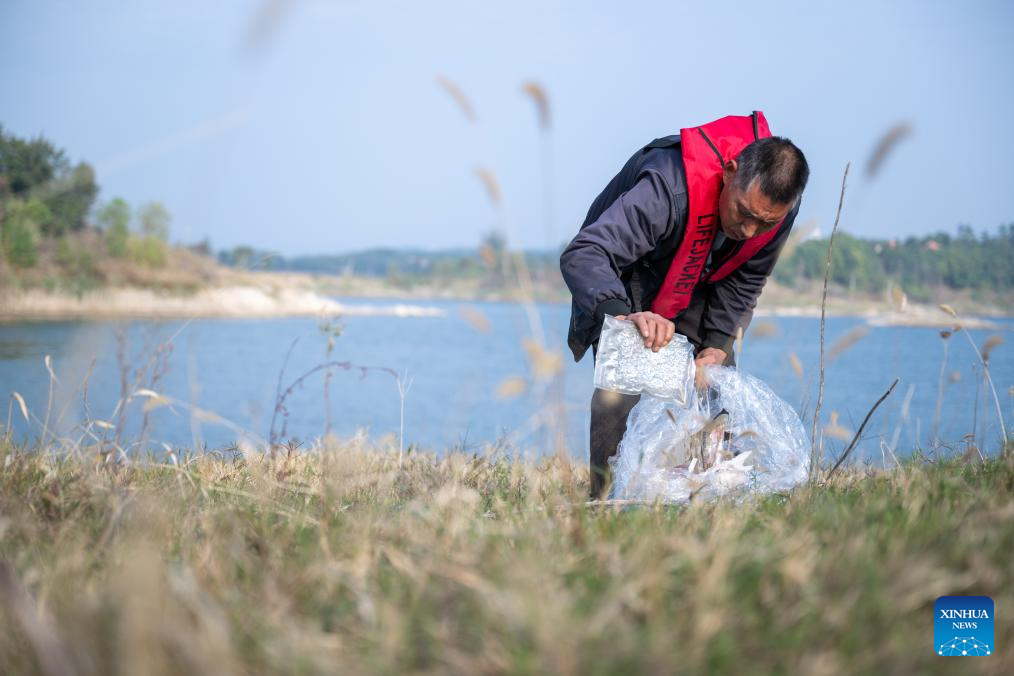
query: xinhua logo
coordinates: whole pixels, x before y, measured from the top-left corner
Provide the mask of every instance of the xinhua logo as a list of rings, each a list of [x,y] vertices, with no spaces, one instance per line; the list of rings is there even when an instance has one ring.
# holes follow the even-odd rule
[[[935,652],[942,656],[989,656],[994,650],[994,603],[991,598],[984,596],[942,596],[937,599],[934,606],[934,632]]]

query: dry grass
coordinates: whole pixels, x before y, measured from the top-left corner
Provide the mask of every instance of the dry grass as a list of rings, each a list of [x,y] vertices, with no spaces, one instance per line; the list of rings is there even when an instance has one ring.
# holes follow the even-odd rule
[[[61,240],[44,239],[39,246],[39,260],[34,267],[14,272],[0,260],[0,292],[14,292],[27,289],[44,289],[56,292],[81,293],[109,287],[126,287],[151,289],[181,293],[193,293],[199,289],[237,277],[232,271],[219,265],[211,258],[185,248],[166,246],[166,265],[151,267],[134,262],[126,258],[116,258],[107,254],[103,233],[96,228],[87,228],[81,231],[69,233]],[[74,254],[69,260],[61,256],[61,247]]]
[[[824,487],[813,486],[739,506],[725,503],[634,509],[590,508],[566,484],[567,471],[553,458],[538,465],[491,456],[405,456],[400,470],[397,448],[342,447],[276,456],[196,456],[181,462],[98,464],[86,456],[59,457],[5,446],[0,459],[0,661],[9,673],[109,674],[350,673],[665,673],[677,671],[732,673],[940,673],[954,665],[931,652],[932,602],[942,594],[987,594],[1000,610],[1014,604],[1010,552],[1014,547],[1014,464],[1000,459],[974,465],[915,461],[889,473],[844,472]],[[998,674],[1014,659],[1011,623],[997,619],[997,655],[961,666]]]

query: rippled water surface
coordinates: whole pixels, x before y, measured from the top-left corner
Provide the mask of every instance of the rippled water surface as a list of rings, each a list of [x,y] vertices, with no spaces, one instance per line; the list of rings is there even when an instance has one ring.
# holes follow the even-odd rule
[[[13,402],[12,419],[20,440],[38,435],[50,407],[49,425],[57,433],[77,437],[86,406],[91,418],[116,422],[123,361],[130,390],[138,368],[149,362],[155,348],[171,338],[171,349],[163,352],[165,371],[150,389],[209,411],[260,437],[268,437],[277,396],[280,370],[295,340],[284,374],[283,387],[325,360],[327,340],[314,319],[240,319],[161,322],[34,323],[0,325],[0,391],[21,393],[36,420],[28,428]],[[552,391],[504,398],[496,394],[505,380],[519,377],[531,385],[533,373],[525,341],[533,336],[530,317],[517,304],[432,302],[447,313],[441,318],[346,317],[330,358],[357,367],[333,373],[329,414],[334,433],[345,438],[361,429],[375,437],[400,432],[401,410],[397,374],[404,389],[404,433],[406,443],[436,449],[459,447],[475,450],[488,442],[508,439],[514,447],[544,453],[548,444],[540,422],[559,419],[544,403],[556,396]],[[848,344],[826,370],[825,421],[834,412],[841,427],[853,429],[895,376],[902,381],[868,427],[862,454],[880,459],[880,441],[895,442],[901,454],[932,440],[945,344],[936,329],[900,327],[872,328],[861,336],[862,319],[832,317],[828,322],[828,349],[840,340]],[[808,414],[815,400],[820,320],[809,318],[758,319],[746,340],[740,367],[766,381],[779,395]],[[955,443],[974,429],[995,444],[999,438],[995,403],[974,372],[977,361],[966,337],[957,334],[949,339],[939,437]],[[565,366],[563,391],[568,445],[576,458],[587,456],[588,405],[592,391],[592,357],[574,364],[565,343],[569,307],[540,304],[537,313],[549,347],[563,354]],[[193,416],[184,405],[150,409],[149,439],[177,446],[194,446],[195,440],[216,448],[232,443],[238,433],[206,416]],[[326,424],[323,378],[319,372],[309,377],[285,399],[285,413],[276,416],[275,428],[303,441],[322,434]],[[1000,331],[1005,343],[993,349],[990,364],[1004,414],[1011,420],[1014,368],[1008,331]],[[140,396],[126,409],[127,428],[135,435],[140,429],[145,398]],[[43,360],[49,354],[59,382],[49,403],[49,377]],[[998,331],[971,331],[977,346]],[[789,357],[795,354],[804,369],[799,378]]]

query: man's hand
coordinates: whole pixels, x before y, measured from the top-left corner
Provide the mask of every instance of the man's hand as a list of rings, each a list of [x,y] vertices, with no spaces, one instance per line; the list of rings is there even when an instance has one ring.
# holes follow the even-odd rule
[[[635,324],[644,339],[645,346],[657,352],[671,341],[675,331],[674,323],[662,316],[652,312],[639,312],[628,315],[617,315],[615,319],[622,320],[627,319]]]
[[[704,389],[710,384],[706,376],[703,371],[702,367],[709,365],[722,365],[725,361],[727,357],[727,353],[719,348],[708,347],[701,351],[697,356],[695,360],[696,371],[695,376],[696,385],[698,389]]]

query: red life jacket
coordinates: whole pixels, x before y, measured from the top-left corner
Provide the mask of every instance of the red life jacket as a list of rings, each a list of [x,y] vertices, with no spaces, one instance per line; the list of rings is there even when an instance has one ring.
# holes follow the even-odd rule
[[[668,318],[673,318],[688,307],[693,289],[699,283],[716,234],[719,220],[719,198],[723,183],[723,168],[726,161],[737,157],[744,147],[756,139],[770,137],[771,133],[763,113],[756,111],[750,116],[728,116],[701,126],[680,129],[680,141],[686,176],[689,213],[685,230],[662,285],[651,306],[651,311]],[[745,240],[736,253],[710,272],[702,281],[715,282],[721,280],[751,258],[776,236],[781,227],[781,222],[778,227]]]

